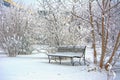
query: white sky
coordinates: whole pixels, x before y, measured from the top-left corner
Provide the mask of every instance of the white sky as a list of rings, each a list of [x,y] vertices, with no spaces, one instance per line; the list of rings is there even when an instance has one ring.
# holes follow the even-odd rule
[[[18,2],[22,2],[26,5],[35,4],[36,0],[14,0],[12,1]]]

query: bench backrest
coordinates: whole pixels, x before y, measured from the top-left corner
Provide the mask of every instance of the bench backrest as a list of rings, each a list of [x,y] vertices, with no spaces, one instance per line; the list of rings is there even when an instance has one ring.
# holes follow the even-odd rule
[[[67,47],[61,46],[63,47],[58,47],[58,52],[74,52],[74,47]]]
[[[63,47],[58,47],[58,50],[56,51],[61,52],[77,52],[75,53],[79,52],[83,52],[84,54],[86,47],[87,46],[82,47],[84,46],[75,47],[77,46],[61,46]]]
[[[71,52],[80,53],[80,56],[77,58],[81,58],[82,57],[84,61],[84,64],[86,64],[85,61],[85,56],[86,46],[82,47],[84,46],[80,47],[72,46],[74,47],[58,47],[58,52]]]

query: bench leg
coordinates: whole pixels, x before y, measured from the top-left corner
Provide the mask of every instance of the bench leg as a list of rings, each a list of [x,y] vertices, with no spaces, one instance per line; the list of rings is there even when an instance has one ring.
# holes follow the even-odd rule
[[[71,63],[74,67],[74,64],[73,57],[69,58],[71,59]]]
[[[61,57],[59,55],[59,59],[61,65]]]
[[[85,57],[83,57],[84,61],[84,65],[86,65]]]
[[[50,56],[48,56],[49,62],[50,64]]]
[[[79,63],[81,66],[81,58],[79,58]]]

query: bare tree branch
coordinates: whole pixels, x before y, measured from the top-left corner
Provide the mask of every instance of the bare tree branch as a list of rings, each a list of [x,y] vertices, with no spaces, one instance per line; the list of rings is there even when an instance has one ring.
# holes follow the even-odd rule
[[[110,9],[105,10],[105,13],[107,13],[107,12],[120,4],[120,0],[119,2],[109,8]]]

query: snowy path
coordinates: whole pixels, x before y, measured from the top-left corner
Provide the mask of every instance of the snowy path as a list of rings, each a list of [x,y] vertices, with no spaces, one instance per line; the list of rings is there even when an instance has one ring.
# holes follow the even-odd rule
[[[14,58],[10,58],[2,55],[0,55],[0,80],[97,80],[95,79],[100,80],[106,80],[106,75],[104,73],[96,72],[87,72],[85,69],[87,68],[84,66],[72,66],[68,64],[69,65],[64,64],[60,65],[57,63],[53,64],[55,63],[48,63],[48,61],[47,56],[46,56],[43,54],[35,54],[37,55],[22,56],[18,56]]]

